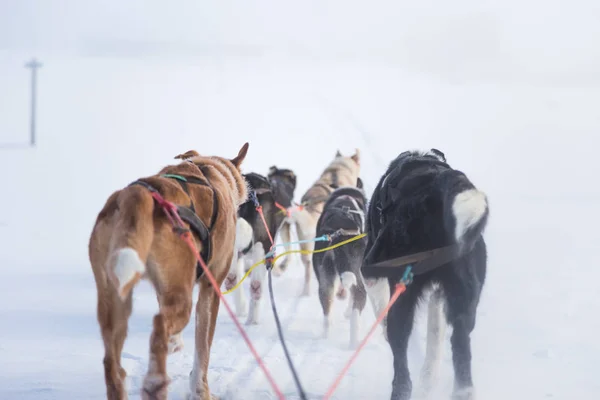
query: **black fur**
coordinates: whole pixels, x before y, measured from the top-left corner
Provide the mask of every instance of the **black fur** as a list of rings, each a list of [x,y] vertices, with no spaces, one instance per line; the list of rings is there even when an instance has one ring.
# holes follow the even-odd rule
[[[280,169],[273,165],[269,170],[268,176],[274,195],[275,200],[282,206],[287,208],[291,206],[292,204],[294,193],[296,187],[297,179],[295,173],[289,169]]]
[[[249,189],[258,191],[257,197],[262,209],[269,231],[274,239],[278,229],[285,218],[285,214],[276,206],[276,202],[285,207],[289,207],[293,198],[296,184],[296,177],[292,170],[286,169],[278,169],[275,166],[271,167],[267,178],[257,173],[253,173],[244,174],[244,177],[248,183]],[[264,223],[259,214],[253,201],[250,199],[241,205],[238,210],[238,217],[243,218],[250,224],[253,230],[253,243],[261,242],[266,253],[271,247],[271,242]],[[252,248],[249,246],[241,253],[245,254]]]
[[[404,152],[392,161],[374,191],[369,207],[366,228],[368,237],[363,264],[367,265],[395,257],[399,257],[456,243],[454,231],[456,223],[452,210],[453,201],[458,193],[475,188],[464,173],[453,169],[447,164],[444,154],[433,148],[430,153]],[[426,289],[436,282],[440,285],[435,295],[445,297],[447,322],[453,326],[452,343],[455,378],[455,390],[472,388],[470,334],[475,327],[476,310],[485,280],[487,257],[486,247],[482,234],[486,224],[488,212],[487,205],[485,215],[463,237],[460,256],[453,261],[422,275],[417,275],[390,310],[387,317],[387,334],[394,358],[394,378],[392,384],[392,400],[407,400],[411,397],[412,385],[407,363],[407,346],[417,304]],[[378,274],[363,269],[364,279],[387,276],[392,292],[404,269],[386,268]]]
[[[357,283],[350,288],[353,303],[352,307],[362,313],[366,303],[366,291],[360,273],[360,269],[367,239],[363,237],[350,243],[328,251],[319,253],[313,253],[313,266],[319,287],[319,297],[325,318],[329,315],[333,300],[334,284],[338,276],[347,271],[354,273]],[[317,223],[316,232],[317,237],[328,234],[332,234],[340,229],[357,232],[352,234],[337,236],[330,242],[315,242],[315,250],[319,250],[348,239],[364,231],[364,219],[366,215],[366,196],[362,190],[354,187],[340,187],[333,192],[327,201]],[[341,287],[337,297],[344,298],[346,294],[345,288]],[[356,214],[359,210],[363,215]],[[356,200],[356,205],[352,200]]]

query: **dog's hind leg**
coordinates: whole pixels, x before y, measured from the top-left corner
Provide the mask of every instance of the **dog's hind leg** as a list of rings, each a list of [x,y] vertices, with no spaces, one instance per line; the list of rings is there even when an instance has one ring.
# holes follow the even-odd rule
[[[480,288],[474,289],[478,285],[468,284],[457,278],[452,280],[444,281],[444,290],[448,299],[447,304],[447,316],[449,324],[453,326],[453,331],[451,337],[451,342],[453,361],[455,379],[454,380],[454,387],[453,400],[470,400],[474,399],[474,394],[471,365],[471,352],[470,335],[475,326],[476,313],[480,292]]]
[[[387,324],[388,340],[393,354],[394,376],[392,384],[392,389],[391,400],[408,400],[411,398],[412,384],[408,367],[408,363],[407,350],[409,337],[412,330],[417,299],[417,292],[409,288],[394,304],[389,311]]]
[[[329,263],[329,257],[325,257],[323,260],[323,267],[318,277],[318,287],[319,298],[322,308],[324,317],[323,324],[323,329],[322,338],[328,338],[331,324],[331,311],[336,287],[336,276],[332,274],[333,270],[333,265],[327,265]],[[329,266],[330,270],[326,270]]]
[[[427,335],[426,344],[426,353],[424,363],[421,372],[419,390],[420,397],[425,398],[430,394],[434,384],[436,382],[442,357],[443,344],[445,337],[446,325],[444,309],[445,303],[444,293],[441,288],[436,288],[432,293],[429,301],[428,310]]]
[[[346,313],[350,320],[350,349],[356,348],[358,342],[360,317],[366,305],[367,297],[367,293],[362,281],[356,279],[355,273],[350,272],[346,272],[342,274],[342,285],[346,285],[350,295],[348,306]],[[353,284],[349,286],[348,279]],[[347,276],[352,273],[351,277]]]
[[[132,295],[131,291],[124,301],[118,295],[116,289],[108,285],[106,280],[101,280],[105,284],[99,283],[98,288],[99,292],[97,314],[105,349],[104,363],[105,379],[107,390],[107,399],[112,400],[120,400],[127,399],[127,392],[125,386],[126,371],[121,366],[121,356],[122,350],[127,334],[128,320],[132,311]]]
[[[194,365],[190,375],[190,400],[210,400],[216,398],[211,395],[208,383],[208,373],[210,357],[210,352],[213,341],[220,303],[220,299],[207,278],[203,277],[199,283],[199,295],[196,307],[195,350]],[[215,279],[219,285],[224,279],[226,275],[227,269],[231,262],[230,257],[223,266],[210,266],[211,270],[217,271],[215,274]],[[219,275],[218,271],[224,271]]]
[[[265,263],[255,267],[251,274],[251,281],[250,286],[251,294],[248,315],[246,323],[247,325],[258,324],[260,318],[260,312],[263,289],[267,272]],[[254,263],[261,261],[265,258],[265,252],[263,244],[260,241],[254,244],[252,251]]]
[[[150,340],[149,368],[143,382],[142,399],[166,400],[170,380],[168,376],[166,363],[170,345],[177,338],[188,323],[191,315],[194,280],[196,272],[196,259],[181,239],[174,235],[161,235],[161,248],[169,250],[159,252],[148,265],[150,276],[159,300],[159,313],[153,318],[153,330]],[[165,272],[168,271],[168,279],[161,279]]]
[[[337,257],[335,266],[340,277],[341,286],[349,293],[348,307],[345,313],[345,317],[350,318],[350,348],[355,348],[358,343],[359,323],[360,316],[366,304],[367,293],[362,278],[356,274],[360,274],[360,267],[362,260],[360,256],[363,252],[356,248],[350,247],[351,253],[340,252],[340,257]]]
[[[168,348],[169,336],[164,315],[158,313],[153,320],[153,330],[150,340],[150,354],[149,367],[145,378],[143,384],[141,396],[142,400],[167,400],[167,395],[168,385],[170,381],[167,375],[166,365],[166,361],[168,353]]]

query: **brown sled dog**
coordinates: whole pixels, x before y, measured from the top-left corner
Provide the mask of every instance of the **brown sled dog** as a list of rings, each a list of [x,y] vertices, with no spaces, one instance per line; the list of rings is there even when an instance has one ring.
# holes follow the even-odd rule
[[[138,180],[127,187],[113,193],[98,216],[89,241],[89,255],[97,287],[98,297],[97,315],[105,348],[104,367],[108,399],[127,399],[125,384],[126,371],[121,367],[121,353],[127,333],[128,319],[132,311],[132,289],[140,279],[149,279],[155,288],[160,310],[153,320],[148,371],[143,384],[142,399],[167,399],[168,378],[166,368],[167,354],[173,350],[173,343],[188,322],[192,311],[192,294],[195,283],[199,283],[200,289],[196,308],[195,359],[190,379],[191,399],[209,400],[211,396],[207,381],[209,359],[219,305],[219,297],[205,276],[192,251],[178,235],[164,212],[153,199],[151,190],[156,190],[167,200],[179,206],[180,215],[194,234],[196,245],[220,286],[228,272],[232,257],[235,236],[237,207],[247,199],[246,183],[240,172],[240,166],[246,156],[248,146],[247,142],[235,158],[205,157],[192,150],[177,157],[187,161],[163,168],[158,174]]]
[[[359,181],[360,169],[360,154],[357,148],[355,154],[351,156],[343,156],[338,150],[335,157],[323,172],[319,178],[307,191],[301,199],[301,206],[296,208],[291,209],[290,221],[296,223],[297,233],[299,241],[315,239],[317,222],[325,204],[331,194],[336,188],[344,186],[356,187]],[[312,265],[312,254],[302,254],[301,259],[305,267],[305,274],[304,287],[302,293],[303,296],[308,296],[310,292],[310,284]],[[300,243],[301,250],[314,251],[314,242]]]

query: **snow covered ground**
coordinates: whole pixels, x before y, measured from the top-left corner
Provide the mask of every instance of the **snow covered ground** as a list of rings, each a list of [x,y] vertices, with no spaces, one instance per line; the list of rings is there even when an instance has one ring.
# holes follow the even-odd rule
[[[271,164],[294,169],[299,177],[297,200],[339,149],[346,154],[360,147],[363,157],[362,176],[370,193],[390,159],[406,149],[435,147],[445,152],[450,164],[465,171],[490,198],[491,215],[486,235],[489,251],[489,272],[472,341],[475,385],[480,399],[597,399],[600,388],[597,376],[600,299],[596,225],[600,224],[597,154],[600,92],[600,51],[597,47],[599,11],[595,3],[567,2],[522,3],[507,5],[461,1],[450,9],[438,2],[386,9],[382,4],[363,11],[358,2],[347,2],[338,17],[334,3],[315,15],[316,2],[283,11],[281,5],[270,5],[277,18],[259,18],[268,6],[221,9],[215,23],[196,27],[198,36],[221,20],[239,28],[239,38],[229,29],[221,41],[244,44],[247,53],[218,44],[228,51],[182,56],[194,46],[182,39],[182,48],[170,46],[185,29],[166,30],[157,15],[127,38],[162,40],[169,56],[104,54],[121,37],[116,33],[91,48],[65,45],[71,29],[97,34],[102,20],[91,6],[84,19],[81,6],[71,4],[78,26],[43,2],[6,2],[14,18],[0,30],[0,144],[28,140],[28,76],[22,65],[36,50],[44,65],[39,74],[38,145],[35,149],[0,149],[0,167],[3,172],[0,211],[0,399],[104,399],[103,349],[95,316],[95,288],[87,256],[87,242],[95,217],[109,194],[138,177],[153,174],[184,150],[195,149],[206,154],[234,155],[245,140],[251,143],[244,170],[265,173]],[[315,291],[310,298],[299,298],[302,270],[296,261],[284,276],[275,279],[275,294],[290,351],[312,400],[321,397],[351,354],[343,305],[337,303],[334,333],[329,340],[319,339],[322,317]],[[212,391],[226,399],[273,399],[267,382],[222,306],[213,347],[209,377]],[[379,331],[357,360],[335,394],[335,399],[388,399],[392,374],[391,351]],[[158,308],[151,288],[146,282],[137,288],[123,359],[131,399],[137,399],[147,364],[151,319]],[[266,300],[261,325],[247,328],[252,340],[289,399],[297,398]],[[193,358],[193,322],[184,330],[185,350],[169,357],[172,399],[184,399]],[[409,358],[415,384],[424,352],[424,320],[421,313],[411,340]],[[436,395],[447,399],[453,384],[449,345]],[[38,37],[19,38],[19,21],[34,16]],[[173,12],[189,23],[195,13],[178,4]],[[369,307],[361,319],[363,335],[374,319]],[[354,24],[360,16],[371,31],[367,39]],[[133,5],[119,25],[110,25],[118,32],[135,14]],[[114,17],[117,7],[110,5],[102,18]],[[274,48],[251,47],[272,40]],[[36,3],[37,12],[24,8],[23,3]],[[352,42],[366,51],[353,53]],[[42,36],[40,26],[55,34]],[[147,8],[159,14],[155,2]]]

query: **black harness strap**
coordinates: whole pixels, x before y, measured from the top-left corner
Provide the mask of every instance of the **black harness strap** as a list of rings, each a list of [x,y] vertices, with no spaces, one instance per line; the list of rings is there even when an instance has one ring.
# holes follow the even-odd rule
[[[412,254],[383,261],[362,267],[362,271],[374,271],[383,268],[396,268],[412,266],[412,273],[415,275],[421,275],[452,261],[460,255],[460,247],[456,244],[452,245]]]
[[[201,220],[197,214],[192,200],[190,198],[190,206],[185,206],[177,205],[177,211],[182,220],[189,224],[193,233],[197,235],[201,242],[203,248],[200,254],[207,264],[212,256],[212,245],[211,234],[218,215],[218,199],[216,191],[210,185],[206,180],[195,177],[188,177],[180,175],[169,174],[165,174],[161,177],[175,179],[179,184],[189,198],[188,183],[202,185],[211,189],[213,193],[213,208],[211,217],[210,226],[208,226]],[[142,186],[151,192],[158,192],[155,188],[146,182],[138,180],[128,186],[137,184]],[[196,280],[200,279],[205,271],[198,262],[196,269]],[[205,166],[198,166],[201,171],[206,175]]]

